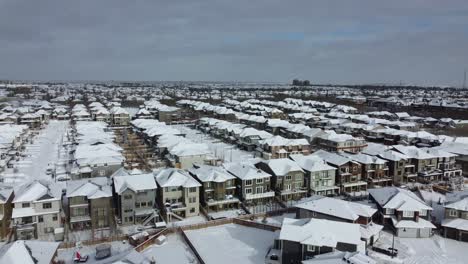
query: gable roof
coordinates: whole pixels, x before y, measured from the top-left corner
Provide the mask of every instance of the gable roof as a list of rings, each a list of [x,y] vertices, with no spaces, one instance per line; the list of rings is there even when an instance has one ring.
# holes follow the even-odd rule
[[[304,172],[300,166],[297,163],[290,159],[284,158],[280,158],[282,159],[273,159],[265,161],[261,161],[264,163],[271,169],[276,176],[284,176],[288,174],[289,172],[293,171],[297,171]]]
[[[122,176],[114,177],[113,180],[116,193],[120,195],[122,193],[126,190],[131,190],[135,192],[147,190],[156,190],[157,186],[154,177],[152,173],[146,174],[139,174],[126,176]]]
[[[394,209],[400,211],[412,211],[429,210],[433,210],[428,205],[415,194],[410,191],[403,189],[395,187],[383,187],[385,188],[368,189],[369,194],[373,197],[376,202],[383,208]]]
[[[189,172],[201,181],[204,182],[224,182],[228,180],[234,179],[235,177],[222,167],[213,166],[205,165],[193,165],[195,166],[191,168],[190,167]]]
[[[112,197],[112,190],[109,184],[109,180],[105,177],[97,177],[95,178],[67,181],[66,186],[67,184],[66,195],[68,198],[81,196],[85,196],[89,199],[96,199],[106,197]]]
[[[346,201],[339,199],[332,198],[320,196],[313,196],[304,202],[300,202],[294,207],[316,212],[327,215],[329,215],[340,218],[353,221],[357,220],[360,216],[368,218],[373,216],[377,211],[377,210],[368,205],[352,202]]]
[[[158,184],[162,187],[182,187],[187,188],[194,187],[198,187],[202,186],[185,171],[180,169],[170,168],[166,168],[161,170],[156,174],[155,178]]]

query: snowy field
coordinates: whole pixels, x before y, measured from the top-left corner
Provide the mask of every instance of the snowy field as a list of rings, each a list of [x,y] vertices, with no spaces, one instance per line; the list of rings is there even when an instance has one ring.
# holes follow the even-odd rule
[[[235,218],[241,215],[245,215],[246,214],[244,210],[242,209],[234,209],[230,210],[227,210],[215,212],[212,212],[208,213],[208,216],[214,219],[227,218]]]
[[[57,256],[59,260],[63,260],[66,263],[74,263],[73,260],[76,250],[82,255],[89,255],[88,263],[92,263],[96,264],[101,263],[112,263],[121,259],[129,253],[133,248],[128,242],[124,243],[121,241],[115,241],[110,243],[111,245],[111,257],[104,259],[100,261],[96,261],[94,257],[95,255],[95,247],[98,245],[88,246],[83,246],[79,249],[78,247],[65,249],[59,249],[57,252]]]
[[[186,138],[191,140],[197,143],[206,143],[210,149],[216,157],[227,162],[234,162],[249,159],[254,157],[252,153],[245,151],[241,150],[234,145],[229,144],[225,143],[220,140],[205,134],[202,132],[188,127],[184,125],[174,125],[174,127],[178,129],[182,132],[186,134]]]
[[[388,256],[371,251],[368,254],[375,259],[379,263],[385,264],[389,263],[420,264],[461,264],[468,263],[468,243],[445,238],[437,235],[430,238],[401,238],[395,237],[395,248],[399,250],[397,258],[392,259]],[[392,246],[392,235],[386,232],[382,232],[381,238],[376,242],[377,247],[387,248]]]
[[[50,168],[63,173],[66,166],[61,164],[63,160],[68,160],[68,154],[62,146],[68,125],[68,121],[59,121],[53,120],[32,139],[32,143],[26,144],[20,160],[14,163],[14,168],[7,169],[2,174],[5,183],[12,185],[25,182],[29,180],[52,180],[52,176],[46,174],[47,169]]]
[[[190,230],[185,232],[187,236],[198,252],[205,263],[210,264],[222,263],[225,264],[253,264],[264,263],[266,254],[269,248],[273,243],[276,236],[274,232],[233,224],[218,226],[195,230]]]
[[[180,221],[175,221],[168,223],[167,224],[168,227],[181,227],[196,224],[207,222],[207,220],[204,216],[200,215],[196,216],[188,217]]]
[[[198,262],[195,256],[192,252],[190,248],[184,242],[180,235],[176,234],[169,234],[166,241],[161,245],[153,245],[149,247],[142,252],[149,260],[154,259],[157,264],[193,264]]]

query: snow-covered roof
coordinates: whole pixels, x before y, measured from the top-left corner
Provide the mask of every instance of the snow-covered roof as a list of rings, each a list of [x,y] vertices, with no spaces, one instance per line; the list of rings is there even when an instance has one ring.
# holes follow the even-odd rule
[[[294,155],[290,155],[290,158],[298,164],[302,169],[310,172],[314,172],[330,170],[336,170],[336,168],[331,166],[327,164],[325,160],[318,156],[310,155],[304,156],[306,155],[298,154],[292,154]]]
[[[393,209],[400,211],[412,211],[431,210],[433,209],[429,206],[415,194],[411,191],[395,187],[386,187],[382,188],[368,189],[369,193],[380,206],[384,208]]]
[[[453,228],[459,230],[461,230],[468,231],[468,220],[466,219],[458,218],[455,218],[451,219],[445,219],[443,220],[441,225],[444,227]]]
[[[228,180],[230,180],[236,178],[232,175],[222,167],[205,165],[196,165],[188,170],[188,171],[202,182],[224,182]]]
[[[453,209],[457,210],[464,211],[468,212],[468,197],[466,197],[458,201],[445,205],[445,208]]]
[[[158,189],[154,177],[154,176],[151,172],[147,174],[139,174],[126,176],[122,176],[114,177],[113,180],[116,193],[120,195],[120,194],[129,189],[135,192],[147,190],[153,190]]]
[[[290,172],[296,172],[298,171],[303,172],[302,168],[295,162],[293,160],[285,158],[280,158],[282,159],[273,159],[265,161],[261,161],[264,163],[269,167],[276,176],[284,176],[288,174]]]
[[[342,243],[359,245],[361,242],[360,224],[356,224],[312,218],[310,219],[297,219],[285,218],[283,221],[279,237],[280,240],[284,240],[298,242],[305,245],[323,246],[336,248],[337,243]]]
[[[299,202],[295,207],[311,211],[317,212],[322,214],[329,215],[340,218],[353,221],[357,220],[361,216],[367,218],[372,217],[377,211],[377,210],[368,205],[346,201],[344,200],[326,197],[320,196],[314,196],[303,202]]]
[[[243,161],[245,162],[240,162],[224,163],[223,165],[226,170],[232,174],[240,179],[245,180],[257,179],[262,178],[267,178],[271,177],[271,175],[255,167],[253,163],[248,161]]]
[[[52,242],[32,240],[18,240],[0,247],[0,263],[17,264],[31,264],[52,263],[56,252],[60,243],[56,242]]]
[[[323,159],[327,162],[334,165],[339,166],[343,165],[349,162],[352,162],[352,160],[346,157],[339,155],[335,153],[328,152],[323,150],[319,150],[313,153],[312,154],[312,155],[317,156]]]
[[[78,180],[67,181],[66,186],[66,194],[67,198],[83,196],[87,197],[89,199],[95,199],[107,197],[112,197],[112,189],[109,182],[109,179],[105,177],[97,177],[93,178]]]
[[[155,177],[157,182],[159,186],[164,187],[182,187],[186,188],[195,187],[199,187],[202,185],[193,178],[185,171],[180,169],[170,168],[160,170]]]
[[[14,190],[15,196],[12,203],[31,202],[43,200],[55,200],[60,199],[61,195],[61,190],[59,186],[55,184],[46,182],[38,181],[33,181],[20,186]]]

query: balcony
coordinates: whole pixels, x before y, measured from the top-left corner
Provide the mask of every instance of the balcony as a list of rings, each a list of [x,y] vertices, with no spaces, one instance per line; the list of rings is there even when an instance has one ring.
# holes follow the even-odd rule
[[[275,193],[272,191],[268,192],[253,194],[246,194],[246,199],[249,200],[265,198],[269,198],[274,197]]]

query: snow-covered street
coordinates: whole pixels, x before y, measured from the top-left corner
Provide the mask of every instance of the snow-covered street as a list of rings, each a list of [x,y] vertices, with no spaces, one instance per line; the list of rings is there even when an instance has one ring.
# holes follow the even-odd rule
[[[68,159],[68,154],[62,147],[66,131],[69,125],[69,121],[62,121],[52,120],[46,127],[39,132],[39,134],[32,138],[32,142],[25,145],[25,149],[21,154],[20,159],[14,163],[14,167],[6,170],[3,174],[4,182],[12,185],[30,180],[53,180],[52,176],[52,172],[63,173],[64,171],[66,162],[61,162]]]

